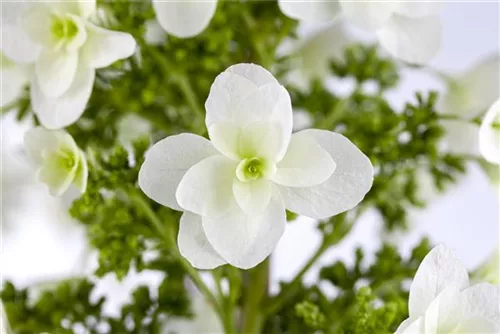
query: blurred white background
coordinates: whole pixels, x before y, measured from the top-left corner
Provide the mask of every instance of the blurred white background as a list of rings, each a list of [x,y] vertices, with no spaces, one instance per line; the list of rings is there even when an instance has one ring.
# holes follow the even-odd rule
[[[1,211],[2,221],[0,267],[1,278],[12,280],[22,286],[36,282],[71,277],[88,271],[89,267],[86,257],[88,249],[83,227],[70,219],[64,210],[64,204],[49,196],[45,186],[36,184],[21,154],[23,133],[27,127],[18,125],[9,115],[2,118],[1,181],[2,192]],[[483,172],[471,165],[466,176],[447,193],[434,199],[428,209],[412,212],[412,228],[410,234],[387,237],[390,241],[397,242],[405,254],[426,234],[433,243],[443,243],[454,249],[467,267],[472,269],[483,261],[499,244],[499,194]],[[495,2],[460,2],[448,3],[442,15],[444,30],[441,50],[430,66],[446,73],[458,73],[466,70],[485,57],[499,52],[499,4]],[[301,218],[290,224],[272,259],[272,285],[275,289],[278,281],[291,279],[319,244],[320,236],[315,227],[316,223],[309,219]],[[354,248],[360,246],[365,248],[368,260],[381,243],[381,223],[375,213],[369,212],[357,224],[352,234],[320,259],[321,264],[341,259],[352,262]],[[416,90],[426,91],[433,89],[441,91],[445,88],[430,75],[418,70],[405,70],[401,86],[390,94],[391,102],[399,106],[412,99]],[[114,295],[113,304],[124,301],[127,295],[121,292],[141,282],[158,282],[159,276],[146,273],[129,279],[121,285],[117,285],[113,277],[107,277],[100,290]],[[318,276],[317,266],[311,270],[306,277],[311,283]],[[359,38],[370,39],[364,33]]]

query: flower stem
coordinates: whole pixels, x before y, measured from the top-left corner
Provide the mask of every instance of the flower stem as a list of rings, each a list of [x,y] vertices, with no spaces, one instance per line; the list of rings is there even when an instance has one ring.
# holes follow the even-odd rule
[[[267,295],[269,282],[269,258],[256,267],[250,270],[246,273],[244,283],[245,285],[243,309],[243,322],[241,328],[241,332],[246,334],[261,333],[264,321],[264,317],[262,313],[262,302]]]
[[[129,192],[130,199],[152,224],[164,240],[168,248],[172,251],[172,255],[174,255],[197,287],[205,296],[214,307],[224,325],[225,333],[232,333],[233,330],[229,323],[225,319],[227,315],[225,313],[219,301],[202,279],[197,270],[191,266],[189,262],[185,259],[182,256],[178,250],[172,229],[168,228],[160,219],[153,210],[139,190],[134,188]]]

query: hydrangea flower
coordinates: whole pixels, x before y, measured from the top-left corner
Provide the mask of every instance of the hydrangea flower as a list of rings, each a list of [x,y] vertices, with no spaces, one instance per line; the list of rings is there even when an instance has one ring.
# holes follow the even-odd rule
[[[66,192],[72,184],[83,193],[86,189],[88,174],[88,167],[85,155],[78,147],[72,137],[67,133],[61,130],[50,131],[40,127],[36,127],[27,132],[24,139],[25,149],[29,160],[35,169],[37,170],[36,175],[38,181],[46,183],[52,196],[59,196]]]
[[[411,63],[427,63],[437,52],[440,46],[441,36],[441,23],[438,15],[443,7],[443,2],[433,1],[424,2],[407,0],[393,1],[380,1],[332,0],[328,1],[278,0],[279,5],[283,13],[292,18],[307,22],[321,22],[333,20],[342,15],[357,26],[370,31],[375,31],[381,45],[391,54],[396,57]]]
[[[320,28],[296,39],[288,39],[280,46],[279,55],[297,57],[297,64],[291,72],[287,75],[286,79],[287,83],[301,90],[306,92],[310,90],[311,83],[316,79],[325,80],[330,72],[329,68],[331,60],[340,61],[343,59],[344,49],[353,39],[349,34],[342,23],[334,23]]]
[[[467,272],[451,250],[443,246],[437,246],[426,256],[420,265],[410,288],[409,305],[409,318],[402,323],[397,330],[395,334],[481,333],[483,334],[496,333],[500,330],[500,311],[498,304],[500,297],[500,286],[484,283],[470,286]]]
[[[284,232],[286,222],[285,209],[314,218],[326,218],[350,209],[359,203],[370,188],[373,180],[373,168],[368,158],[346,138],[339,134],[321,130],[307,130],[292,134],[292,108],[289,94],[266,69],[254,64],[239,64],[230,67],[215,79],[206,102],[206,124],[210,140],[191,134],[182,134],[168,137],[155,144],[148,152],[139,174],[139,186],[150,198],[173,209],[183,211],[178,238],[180,252],[196,268],[209,269],[227,263],[240,268],[250,268],[264,260],[273,250]]]
[[[484,118],[479,131],[479,145],[480,151],[484,158],[491,163],[500,164],[500,99],[495,102],[487,112]]]
[[[34,111],[45,128],[56,129],[70,125],[80,117],[84,110],[92,91],[96,69],[106,67],[118,60],[131,56],[135,52],[136,43],[130,34],[103,29],[90,22],[89,17],[95,12],[96,6],[95,1],[23,2],[14,2],[2,3],[2,49],[6,56],[17,63],[34,63],[35,69],[31,79],[31,100]]]

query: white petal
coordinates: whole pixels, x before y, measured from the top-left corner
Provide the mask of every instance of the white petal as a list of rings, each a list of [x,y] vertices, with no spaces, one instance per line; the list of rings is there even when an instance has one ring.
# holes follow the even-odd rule
[[[431,301],[425,312],[424,323],[425,321],[425,333],[451,333],[455,330],[466,315],[465,314],[466,301],[464,297],[457,288],[452,286],[444,289],[439,293],[435,299]]]
[[[400,325],[395,333],[396,334],[422,334],[423,326],[423,320],[421,317],[416,320],[412,320],[409,318],[404,321]]]
[[[481,153],[486,160],[492,163],[500,164],[500,100],[496,101],[490,109],[489,109],[484,118],[479,131],[479,148]]]
[[[50,194],[53,196],[61,196],[65,192],[66,192],[73,181],[76,173],[77,165],[76,165],[69,171],[63,168],[61,168],[57,161],[48,157],[39,171],[38,171],[36,176],[38,181],[42,182],[48,185]]]
[[[188,212],[184,212],[180,220],[178,239],[178,245],[181,255],[189,261],[193,267],[200,269],[213,269],[226,263],[217,253],[207,239],[203,230],[201,216]]]
[[[472,119],[483,114],[500,96],[500,78],[498,74],[500,71],[500,57],[495,55],[482,60],[465,73],[453,80],[448,85],[448,91],[439,100],[438,111],[443,114],[448,115],[455,115],[465,119]]]
[[[2,24],[1,29],[2,46],[1,47],[6,56],[18,63],[32,63],[38,58],[41,50],[41,47],[33,42],[31,40],[19,26],[10,25],[6,24]]]
[[[454,154],[471,155],[479,156],[479,139],[478,135],[479,131],[479,126],[468,121],[449,119],[442,119],[440,122],[446,132],[445,133],[442,138],[442,150]]]
[[[410,18],[395,14],[391,18],[386,25],[377,31],[377,35],[381,44],[390,54],[407,62],[417,64],[424,64],[429,62],[439,50],[441,42],[441,31],[442,29],[439,16],[432,16],[420,18]]]
[[[269,72],[260,66],[252,64],[239,64],[230,67],[216,78],[212,86],[205,105],[206,109],[206,123],[208,130],[214,124],[222,121],[235,123],[244,126],[256,122],[272,121],[278,124],[282,130],[282,142],[287,145],[291,135],[293,119],[290,97],[285,88],[281,86]]]
[[[500,299],[500,285],[495,285],[487,283],[481,283],[466,289],[462,292],[465,296],[467,303],[466,314],[469,316],[474,316],[481,317],[496,325],[499,331],[500,329],[500,307],[499,303]]]
[[[98,27],[90,23],[87,23],[87,40],[83,47],[82,52],[84,59],[88,66],[95,68],[101,68],[106,67],[118,60],[130,57],[135,51],[136,47],[136,43],[134,39],[130,34],[122,32],[109,30]]]
[[[284,187],[279,187],[287,208],[293,212],[314,218],[321,219],[332,216],[353,208],[360,202],[371,187],[373,180],[373,168],[370,161],[358,148],[342,135],[333,132],[321,130],[305,130],[293,135],[313,138],[328,153],[336,164],[335,170],[327,181],[317,186],[300,188]]]
[[[165,41],[167,39],[167,35],[160,25],[156,19],[151,19],[147,21],[146,20],[145,27],[144,40],[145,40],[147,44],[154,45],[162,45]]]
[[[0,107],[7,105],[15,100],[20,97],[24,87],[29,83],[29,79],[30,73],[29,68],[25,66],[12,63],[8,65],[6,63],[11,61],[3,56],[0,51],[1,62],[2,67],[0,72],[2,80],[0,81],[1,89],[1,96]]]
[[[465,288],[469,285],[468,274],[459,260],[453,254],[452,250],[441,245],[434,248],[429,252],[420,265],[415,276],[410,289],[409,304],[409,313],[411,318],[416,318],[423,315],[430,304],[444,289],[448,287],[460,290]]]
[[[38,85],[46,97],[58,97],[68,90],[74,81],[78,65],[78,53],[69,53],[62,51],[55,52],[44,50],[40,55],[36,63],[35,71]]]
[[[49,6],[42,3],[40,4],[36,4],[28,8],[28,10],[22,15],[21,22],[22,28],[31,41],[40,45],[51,48],[55,46],[59,42],[53,32],[53,14]]]
[[[79,16],[85,19],[89,18],[96,10],[96,0],[79,0],[77,4],[79,12]]]
[[[334,20],[340,13],[340,8],[338,0],[328,0],[324,1],[308,0],[278,0],[278,3],[281,10],[285,15],[291,18],[303,21],[315,23],[317,22]]]
[[[140,169],[138,182],[140,187],[145,194],[152,199],[161,204],[176,210],[182,211],[175,197],[178,186],[188,169],[210,156],[218,153],[211,143],[203,137],[186,133],[181,135],[170,136],[158,142],[149,149],[146,155],[146,159]]]
[[[284,232],[286,221],[285,208],[279,195],[275,194],[272,199],[266,211],[260,215],[246,215],[238,208],[236,208],[223,217],[216,218],[202,217],[203,228],[208,239],[214,248],[227,262],[236,267],[244,269],[252,268],[261,262],[273,251]]]
[[[182,209],[204,216],[218,217],[224,214],[229,210],[236,206],[232,190],[233,179],[235,176],[236,162],[231,160],[224,156],[220,155],[213,155],[203,160],[192,167],[188,170],[180,182],[176,192],[176,199]]]
[[[194,2],[186,1],[171,1],[153,0],[153,7],[155,11],[157,19],[165,31],[169,34],[182,38],[192,37],[197,35],[203,31],[209,24],[215,13],[217,2],[216,0],[207,0]]]
[[[238,178],[234,178],[233,191],[236,202],[245,213],[249,215],[258,215],[265,211],[268,206],[271,199],[272,191],[272,185],[270,181],[266,179],[261,179],[253,181],[245,182],[240,181]]]
[[[411,17],[419,17],[439,15],[447,3],[438,1],[424,1],[404,0],[400,0],[397,2],[395,2],[397,6],[396,11],[400,14],[405,15]]]
[[[376,1],[378,2],[362,2],[354,0],[339,0],[341,6],[342,12],[346,17],[357,25],[368,30],[375,30],[381,28],[390,18],[398,7],[398,3],[394,1],[386,2]]]
[[[49,131],[42,127],[38,127],[28,130],[24,137],[24,145],[28,159],[36,165],[42,164],[43,162],[42,152],[45,150],[53,150],[57,149],[59,141],[57,137],[53,131]]]
[[[455,334],[469,334],[473,333],[490,334],[498,334],[500,329],[499,326],[491,322],[484,318],[480,317],[474,317],[472,318],[465,319],[459,324],[461,325],[452,332]]]
[[[72,83],[68,90],[61,96],[54,98],[50,98],[44,95],[37,83],[38,80],[32,80],[31,87],[31,101],[35,113],[44,127],[51,129],[56,129],[65,127],[77,121],[83,113],[91,94],[95,76],[95,70],[80,66]]]
[[[272,177],[273,181],[281,185],[291,187],[309,187],[321,184],[331,177],[336,165],[329,153],[320,146],[313,137],[303,136],[295,133],[292,137],[285,155],[283,159],[278,163],[276,172]]]
[[[226,156],[235,159],[239,159],[238,148],[238,144],[241,133],[241,126],[232,122],[227,122],[223,121],[214,124],[208,128],[209,136],[211,141],[217,150]]]

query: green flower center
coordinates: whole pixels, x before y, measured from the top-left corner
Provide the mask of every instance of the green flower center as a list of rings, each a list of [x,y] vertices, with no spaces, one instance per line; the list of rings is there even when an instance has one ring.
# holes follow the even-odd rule
[[[238,166],[236,172],[237,176],[240,181],[245,182],[257,180],[267,175],[270,169],[268,165],[265,160],[255,157],[251,157],[253,158],[248,158],[241,161]]]
[[[74,167],[77,162],[73,153],[72,152],[68,152],[64,150],[63,150],[56,152],[56,156],[55,159],[57,159],[57,163],[60,168],[64,170],[71,171]]]
[[[51,30],[52,28],[52,33],[57,40],[72,40],[78,33],[79,28],[75,22],[71,18],[54,16],[53,18],[52,25]]]

